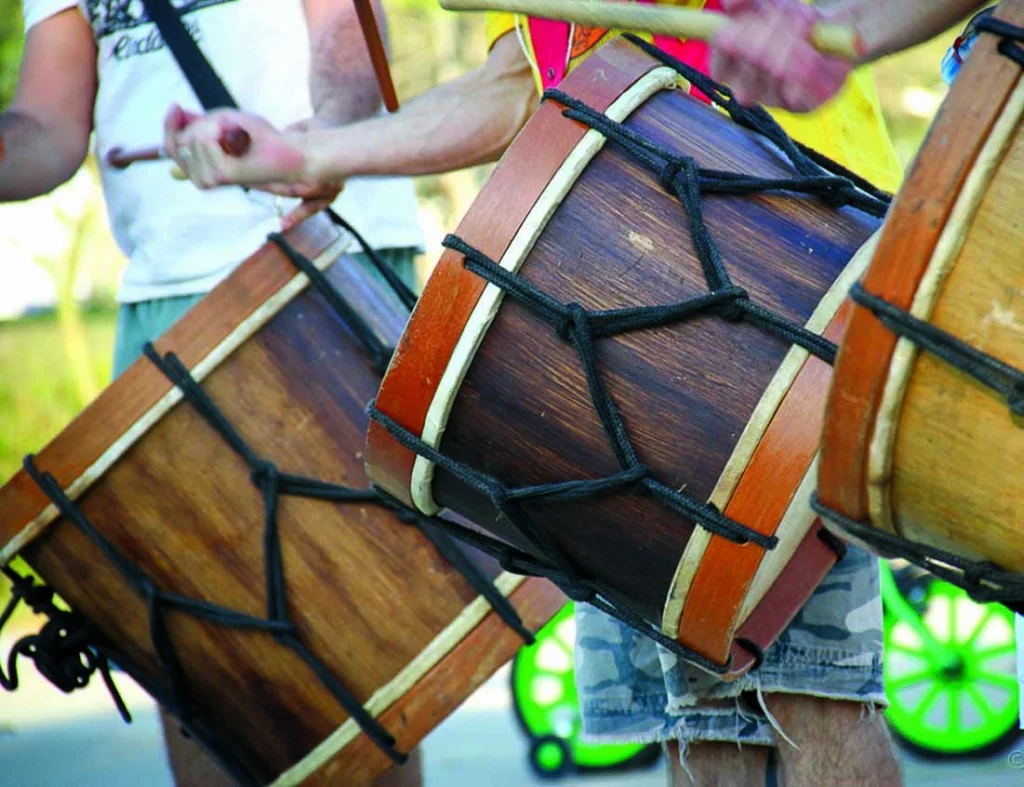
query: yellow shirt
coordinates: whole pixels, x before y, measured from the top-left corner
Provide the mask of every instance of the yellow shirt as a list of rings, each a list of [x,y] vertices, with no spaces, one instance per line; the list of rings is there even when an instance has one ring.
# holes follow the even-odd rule
[[[903,175],[884,123],[870,68],[866,67],[853,72],[838,95],[820,108],[810,113],[796,114],[774,109],[769,111],[791,137],[853,171],[879,188],[895,192]],[[545,20],[531,20],[508,13],[488,14],[487,33],[489,46],[508,33],[519,34],[525,52],[533,70],[538,89],[554,83],[580,63],[594,49],[618,33],[574,26],[550,40],[534,43],[534,34],[544,30]],[[674,55],[706,72],[706,47],[701,42],[655,41],[659,46],[674,45]],[[681,0],[674,4],[717,10],[718,0]]]

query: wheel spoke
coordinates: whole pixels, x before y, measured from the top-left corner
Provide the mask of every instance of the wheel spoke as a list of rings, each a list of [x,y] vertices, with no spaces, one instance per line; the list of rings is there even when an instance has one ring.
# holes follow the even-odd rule
[[[1016,650],[1015,643],[1011,640],[1010,642],[981,649],[970,651],[970,657],[974,660],[984,660],[998,656],[1010,654],[1014,654]]]
[[[974,685],[968,683],[963,685],[964,692],[969,695],[979,714],[983,718],[983,723],[986,728],[992,726],[997,720],[996,712],[992,710],[988,701]]]
[[[912,715],[915,721],[919,723],[939,694],[943,691],[944,687],[941,683],[937,683],[932,686],[913,712]]]
[[[886,690],[894,691],[935,678],[935,672],[930,669],[924,670],[900,676],[896,678],[886,680],[885,685]]]
[[[948,642],[958,644],[957,629],[957,605],[955,597],[951,594],[945,595],[947,607]]]
[[[997,686],[1011,690],[1017,690],[1017,680],[1015,676],[980,670],[972,672],[972,677],[975,681]]]
[[[961,695],[960,691],[953,687],[947,687],[947,692],[949,699],[949,717],[946,729],[948,733],[951,737],[957,734],[961,728],[960,720],[961,706]]]
[[[977,622],[964,644],[965,649],[971,647],[992,618],[995,613],[994,608],[988,607],[985,612]]]

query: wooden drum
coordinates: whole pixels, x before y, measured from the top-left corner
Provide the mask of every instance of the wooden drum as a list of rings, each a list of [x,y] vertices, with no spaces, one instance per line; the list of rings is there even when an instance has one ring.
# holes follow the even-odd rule
[[[357,249],[322,214],[261,249],[157,341],[156,356],[139,360],[0,491],[0,566],[19,553],[87,623],[82,630],[60,633],[60,639],[84,637],[90,646],[71,662],[105,653],[180,717],[185,727],[243,784],[367,784],[398,760],[516,651],[523,639],[513,611],[505,608],[506,625],[482,593],[509,600],[527,627],[543,625],[564,603],[564,596],[547,581],[509,575],[481,555],[471,559],[426,521],[399,515],[366,487],[362,450],[367,422],[365,408],[377,389],[380,369],[407,318],[408,309],[381,277],[342,253]],[[312,288],[306,271],[324,270],[326,289]]]
[[[1024,602],[1024,576],[1016,583],[965,561],[988,561],[1012,573],[1024,571],[1024,310],[1024,46],[997,32],[1008,24],[1018,26],[1017,38],[1024,38],[1024,1],[1012,0],[999,5],[994,32],[983,32],[939,113],[891,211],[868,270],[852,294],[857,304],[839,354],[826,416],[817,495],[845,534],[867,541],[878,550],[910,557],[956,581],[958,576],[979,597]]]
[[[775,129],[776,144],[688,95],[676,71],[658,60],[659,52],[619,39],[594,54],[562,83],[563,94],[550,95],[510,147],[457,230],[411,318],[378,395],[368,439],[368,475],[391,494],[428,514],[448,507],[481,526],[506,565],[553,578],[570,594],[614,613],[691,661],[731,679],[751,668],[810,596],[843,547],[824,530],[809,507],[832,354],[851,309],[842,302],[869,254],[852,259],[880,223],[858,207],[831,207],[818,193],[849,197],[882,216],[885,202],[822,170]],[[770,130],[771,118],[760,112],[747,115]]]

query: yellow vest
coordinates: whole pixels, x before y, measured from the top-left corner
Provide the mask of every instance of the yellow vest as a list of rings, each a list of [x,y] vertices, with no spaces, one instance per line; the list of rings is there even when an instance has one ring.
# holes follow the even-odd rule
[[[853,171],[879,188],[895,192],[902,178],[902,171],[887,133],[870,68],[864,67],[853,72],[838,95],[817,110],[801,115],[773,109],[769,111],[791,137]],[[518,33],[540,90],[541,80],[528,26],[524,20],[510,13],[495,12],[487,15],[487,34],[489,48],[501,37],[509,33]],[[596,42],[586,41],[573,47],[565,56],[568,73],[596,47],[618,33],[612,31],[598,37]],[[703,8],[704,0],[681,0],[677,4]]]

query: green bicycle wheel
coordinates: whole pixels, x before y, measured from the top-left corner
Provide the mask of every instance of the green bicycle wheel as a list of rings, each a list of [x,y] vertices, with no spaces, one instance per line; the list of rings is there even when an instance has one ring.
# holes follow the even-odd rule
[[[530,754],[531,765],[540,776],[556,777],[572,769],[620,769],[650,763],[657,759],[661,749],[656,745],[630,744],[591,744],[580,740],[581,721],[574,675],[573,645],[575,636],[575,623],[572,603],[565,606],[537,635],[535,644],[521,649],[513,662],[512,687],[516,714],[523,728],[533,741]]]
[[[999,604],[978,605],[962,589],[924,575],[903,574],[902,591],[887,563],[882,564],[883,598],[886,606],[883,668],[886,691],[890,704],[885,716],[902,744],[919,754],[930,758],[981,757],[1000,750],[1019,737],[1019,701],[1016,675],[1014,622],[1012,613]]]

